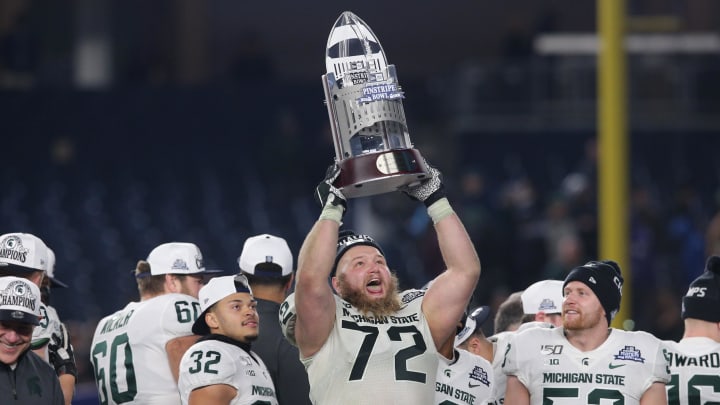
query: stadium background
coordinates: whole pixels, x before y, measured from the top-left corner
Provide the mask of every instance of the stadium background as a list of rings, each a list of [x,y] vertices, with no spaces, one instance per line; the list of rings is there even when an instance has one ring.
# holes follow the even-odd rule
[[[431,3],[367,1],[363,3],[311,2],[153,1],[78,0],[51,4],[28,0],[0,0],[0,138],[2,146],[0,233],[27,231],[42,237],[57,254],[57,277],[72,287],[53,291],[52,302],[71,331],[81,374],[77,403],[95,403],[88,347],[97,320],[138,296],[129,270],[159,242],[192,241],[201,247],[208,267],[234,272],[244,238],[261,232],[286,237],[295,255],[318,212],[311,194],[333,156],[320,78],[324,71],[324,48],[331,25],[345,8],[356,12],[376,32],[391,64],[397,65],[411,137],[429,161],[443,170],[451,200],[472,234],[484,266],[473,304],[498,305],[508,294],[542,278],[561,278],[570,267],[597,257],[596,148],[596,57],[571,47],[549,52],[538,44],[555,34],[593,34],[596,26],[595,4],[565,0]],[[630,254],[636,327],[672,340],[680,337],[679,300],[690,279],[701,273],[706,255],[718,249],[720,113],[720,4],[711,0],[627,1],[630,34],[700,35],[699,44],[688,41],[663,50],[641,49],[629,53]],[[442,268],[424,211],[399,193],[352,201],[347,226],[378,236],[405,287],[421,286]]]

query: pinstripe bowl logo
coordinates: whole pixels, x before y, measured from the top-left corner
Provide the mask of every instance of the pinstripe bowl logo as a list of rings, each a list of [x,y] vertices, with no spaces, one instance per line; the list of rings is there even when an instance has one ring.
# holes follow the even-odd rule
[[[644,363],[645,359],[642,356],[641,351],[634,346],[626,346],[620,350],[618,354],[614,355],[614,360],[625,360],[637,362]]]
[[[402,296],[401,301],[404,305],[416,299],[425,295],[425,291],[423,290],[415,290],[408,292]]]
[[[179,258],[175,260],[171,266],[172,271],[173,270],[179,270],[188,271],[189,269],[188,265],[187,264],[182,258]]]
[[[546,298],[544,298],[539,307],[539,311],[544,311],[555,310],[559,309],[552,299]]]

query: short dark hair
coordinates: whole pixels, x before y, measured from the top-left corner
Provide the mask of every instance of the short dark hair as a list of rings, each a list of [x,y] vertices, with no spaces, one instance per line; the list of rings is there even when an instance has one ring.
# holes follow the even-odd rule
[[[242,272],[242,274],[246,276],[251,287],[258,285],[259,286],[278,286],[278,287],[286,285],[290,281],[292,277],[292,273],[285,276],[280,277],[270,276],[263,276]]]
[[[521,298],[522,290],[511,294],[499,307],[494,320],[494,333],[497,333],[507,331],[511,325],[522,323],[524,312]]]

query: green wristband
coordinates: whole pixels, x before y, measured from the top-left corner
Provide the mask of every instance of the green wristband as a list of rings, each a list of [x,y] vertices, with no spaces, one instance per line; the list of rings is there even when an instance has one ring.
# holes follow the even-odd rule
[[[454,213],[454,211],[450,205],[447,198],[443,197],[430,205],[427,209],[428,213],[432,220],[434,224],[436,224],[445,217]]]

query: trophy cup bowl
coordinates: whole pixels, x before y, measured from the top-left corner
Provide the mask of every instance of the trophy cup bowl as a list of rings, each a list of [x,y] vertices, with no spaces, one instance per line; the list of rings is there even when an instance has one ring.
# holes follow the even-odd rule
[[[346,11],[337,19],[329,36],[326,49],[326,74],[322,76],[323,84],[337,162],[342,171],[334,184],[348,198],[362,197],[394,191],[401,187],[418,183],[429,177],[427,165],[418,150],[414,149],[409,136],[402,100],[405,96],[398,83],[395,65],[388,65],[383,48],[369,26],[352,12]]]

